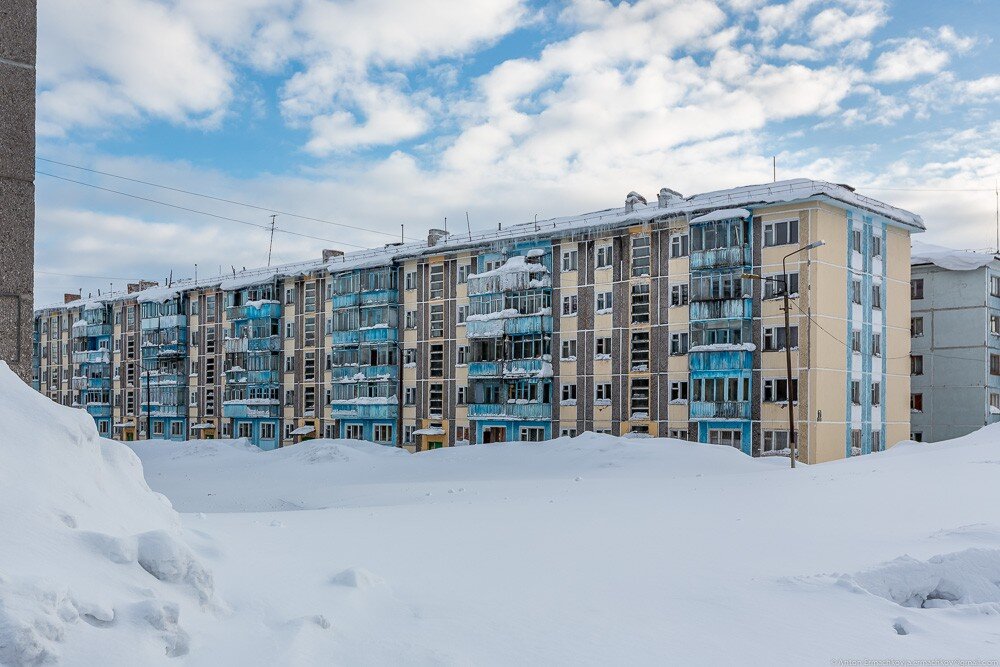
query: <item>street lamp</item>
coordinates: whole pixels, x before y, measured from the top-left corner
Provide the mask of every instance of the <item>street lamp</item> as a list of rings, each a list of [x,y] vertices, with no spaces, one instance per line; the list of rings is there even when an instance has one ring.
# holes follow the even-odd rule
[[[792,395],[792,378],[791,355],[789,285],[786,263],[787,259],[793,255],[826,245],[824,241],[819,240],[797,249],[785,255],[782,259],[782,277],[764,277],[751,273],[743,273],[741,278],[760,281],[770,281],[781,283],[784,306],[784,321],[786,364],[786,391],[788,406],[790,463],[791,468],[795,469],[796,457],[796,438],[794,422],[794,411]]]

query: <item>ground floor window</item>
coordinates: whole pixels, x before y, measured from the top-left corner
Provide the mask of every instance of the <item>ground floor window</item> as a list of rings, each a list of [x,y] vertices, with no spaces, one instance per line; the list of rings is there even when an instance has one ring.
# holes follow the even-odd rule
[[[857,455],[861,454],[862,440],[862,431],[859,429],[851,429],[851,455]]]
[[[871,452],[877,452],[882,451],[881,432],[879,431],[873,431],[871,434]]]
[[[386,443],[392,441],[392,428],[390,425],[378,424],[373,427],[373,439],[377,442]]]
[[[104,421],[100,421],[98,424],[99,433],[103,434],[107,434],[109,430],[109,426],[108,422]]]
[[[730,429],[709,429],[709,444],[713,444],[731,446],[740,449],[742,445],[742,431]]]
[[[669,429],[669,437],[674,439],[687,440],[688,438],[688,434],[687,430],[683,429]]]
[[[240,438],[252,438],[252,423],[248,422],[242,422],[237,425],[237,436]]]
[[[789,435],[788,431],[781,430],[777,431],[773,430],[766,430],[763,435],[762,454],[766,454],[780,452],[789,449]]]
[[[520,427],[520,441],[535,442],[544,440],[544,428],[538,427]]]
[[[917,442],[922,442],[923,440],[922,436],[922,432],[911,432],[910,437],[911,440]]]
[[[332,439],[336,438],[336,430],[335,425],[331,424],[327,424],[324,429],[324,437],[328,439]]]
[[[574,428],[563,428],[560,432],[560,437],[576,437],[578,431]]]
[[[152,427],[152,431],[153,435],[163,435],[164,431],[164,426],[162,421],[158,420],[153,421]]]
[[[345,427],[345,439],[355,439],[359,440],[363,438],[363,426],[360,424],[347,424]]]
[[[275,435],[275,423],[261,423],[260,435],[261,439],[268,440],[274,439]]]
[[[171,436],[184,436],[184,424],[181,422],[171,422]]]

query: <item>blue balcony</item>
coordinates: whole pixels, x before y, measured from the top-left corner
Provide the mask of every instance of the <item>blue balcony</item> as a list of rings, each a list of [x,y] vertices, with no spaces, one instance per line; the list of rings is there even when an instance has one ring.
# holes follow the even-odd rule
[[[521,359],[500,361],[487,361],[473,362],[469,364],[469,377],[543,377],[551,375],[551,363],[536,358],[534,359]]]
[[[723,419],[750,420],[750,401],[692,401],[689,405],[689,415],[691,420],[702,419]]]
[[[349,331],[333,331],[331,335],[333,345],[357,345],[360,340],[360,332],[357,330],[353,330]]]
[[[398,290],[375,290],[373,291],[366,291],[361,293],[361,305],[373,305],[394,304],[398,302]]]
[[[748,245],[731,247],[700,251],[692,251],[689,258],[691,270],[700,269],[730,267],[751,265],[751,251]]]
[[[73,377],[71,383],[72,389],[76,390],[95,389],[110,389],[111,385],[111,377]]]
[[[478,361],[469,363],[468,368],[468,373],[470,377],[498,377],[502,375],[501,366],[501,362],[495,361]]]
[[[503,403],[501,404],[469,404],[468,409],[468,415],[470,419],[498,418],[516,420],[551,420],[552,408],[551,404],[545,403]]]
[[[689,317],[691,321],[718,319],[750,319],[752,315],[752,302],[748,299],[728,299],[728,300],[694,301],[690,303]]]
[[[276,418],[280,416],[280,406],[276,403],[265,404],[241,402],[225,402],[223,405],[223,417],[227,418],[246,419],[271,418]]]
[[[552,331],[552,315],[530,315],[490,320],[471,320],[467,322],[467,337],[472,338],[495,338],[505,334],[510,335],[525,335],[546,333]]]
[[[389,342],[394,342],[398,340],[398,328],[380,327],[382,328],[374,328],[362,329],[360,332],[360,340],[366,343]]]
[[[113,330],[111,324],[89,324],[85,326],[82,325],[78,326],[74,325],[71,332],[72,338],[93,337],[108,337],[112,335]]]
[[[93,417],[111,417],[111,404],[101,403],[99,404],[90,404],[86,405],[86,411]]]
[[[263,301],[240,306],[231,306],[226,308],[226,315],[228,320],[233,321],[235,320],[274,319],[280,318],[282,314],[282,307],[280,303],[275,301]]]
[[[250,338],[246,337],[230,338],[225,339],[224,344],[225,353],[255,352],[258,351],[271,351],[275,352],[281,350],[281,340],[279,336],[274,335],[258,338]]]
[[[75,364],[94,363],[110,363],[110,354],[108,350],[92,350],[94,351],[73,352],[73,361]]]
[[[187,352],[187,347],[186,343],[171,343],[158,346],[156,349],[156,356],[161,358],[186,356]]]
[[[151,417],[183,417],[187,416],[187,406],[177,405],[147,404],[143,403],[141,406],[141,412],[144,414],[148,413]]]
[[[280,372],[270,370],[264,371],[230,370],[225,373],[227,384],[276,384],[280,382]]]
[[[331,297],[331,304],[333,309],[338,309],[354,307],[358,305],[360,300],[359,294],[356,292],[343,294],[336,294]]]
[[[364,404],[344,403],[333,403],[330,405],[331,417],[338,419],[352,418],[361,419],[395,419],[398,415],[398,405],[394,402],[392,403]]]
[[[706,371],[727,371],[750,370],[753,366],[753,352],[743,350],[727,351],[689,351],[689,368],[691,372]]]

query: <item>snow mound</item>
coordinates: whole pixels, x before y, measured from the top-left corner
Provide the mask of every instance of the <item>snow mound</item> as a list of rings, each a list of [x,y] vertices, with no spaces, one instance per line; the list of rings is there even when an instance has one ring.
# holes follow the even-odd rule
[[[0,512],[0,563],[0,664],[35,664],[57,660],[65,653],[81,663],[144,663],[187,653],[189,638],[179,622],[181,612],[196,614],[215,607],[212,577],[182,540],[179,517],[166,499],[147,487],[139,460],[126,446],[99,438],[92,418],[84,411],[60,406],[29,388],[0,361]]]
[[[977,605],[989,605],[1000,611],[1000,550],[972,548],[957,552],[935,556],[926,561],[904,556],[861,573],[841,577],[840,583],[851,588],[858,588],[906,607],[925,608]]]
[[[309,464],[335,462],[349,463],[356,462],[364,462],[371,459],[387,457],[391,458],[406,457],[410,455],[406,450],[365,441],[355,440],[340,440],[318,439],[303,442],[290,447],[286,447],[271,451],[266,455],[274,459],[295,460]]]
[[[352,567],[344,570],[333,576],[330,581],[331,584],[352,588],[362,589],[383,588],[387,585],[384,579],[365,569]]]

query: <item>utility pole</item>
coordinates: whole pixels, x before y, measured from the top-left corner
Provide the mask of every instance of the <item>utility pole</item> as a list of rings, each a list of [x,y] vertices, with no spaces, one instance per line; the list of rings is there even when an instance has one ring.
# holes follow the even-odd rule
[[[276,214],[272,214],[271,217],[270,233],[270,237],[268,255],[267,266],[270,267],[271,263],[272,250],[273,246],[273,238],[275,227]]]

